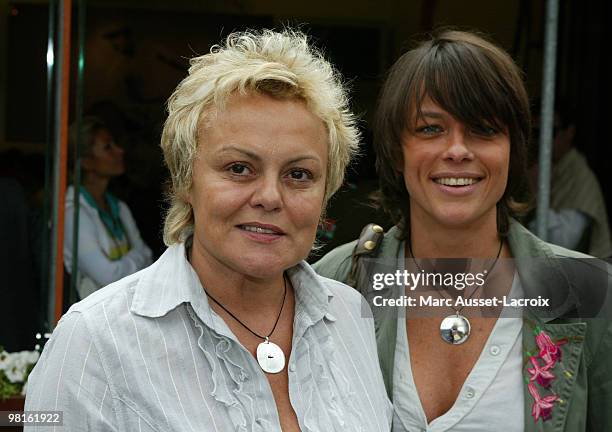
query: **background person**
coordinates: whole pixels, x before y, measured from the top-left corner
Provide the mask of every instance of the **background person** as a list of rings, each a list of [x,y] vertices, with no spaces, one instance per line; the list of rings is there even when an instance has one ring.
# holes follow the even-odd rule
[[[544,310],[529,308],[518,318],[484,315],[479,307],[428,309],[419,305],[400,311],[396,308],[373,308],[381,369],[395,410],[393,431],[537,431],[549,426],[569,432],[612,429],[612,379],[607,360],[612,353],[612,327],[609,314],[605,319],[590,319],[599,309],[583,313],[582,306],[594,297],[606,299],[612,279],[606,263],[541,241],[513,219],[526,207],[520,204],[526,188],[526,146],[530,133],[529,103],[520,70],[505,51],[476,34],[457,31],[441,31],[400,57],[391,69],[381,91],[374,130],[382,205],[397,223],[383,238],[368,274],[404,268],[416,273],[425,266],[431,272],[431,259],[454,258],[453,262],[475,257],[467,271],[474,273],[488,269],[487,290],[499,293],[496,297],[511,293],[523,293],[524,298],[549,298],[552,307]],[[350,275],[356,242],[337,248],[314,265],[320,274],[343,281]],[[386,292],[373,292],[367,276],[356,286],[368,299]],[[443,298],[454,293],[419,286],[416,291]],[[486,298],[478,286],[460,292],[463,298]],[[512,258],[517,268],[495,265],[499,259]],[[398,295],[406,292],[402,285]]]
[[[80,298],[84,298],[101,287],[116,281],[145,267],[151,263],[151,251],[141,238],[138,228],[128,206],[108,191],[109,181],[125,173],[124,150],[115,143],[112,133],[100,119],[93,117],[84,117],[80,129],[80,136],[75,124],[70,128],[70,146],[74,150],[80,137],[81,148],[81,168],[82,184],[80,190],[78,229],[78,271],[76,287]],[[69,186],[66,192],[64,242],[65,269],[72,273],[74,210],[74,186]]]
[[[585,157],[574,145],[576,126],[570,110],[566,103],[560,102],[555,109],[550,198],[550,208],[548,214],[548,240],[554,244],[602,258],[612,257],[612,243],[605,200],[598,179],[590,167]],[[534,189],[537,193],[537,176],[538,168],[537,163],[531,169],[530,175],[534,180]],[[539,119],[536,118],[533,136],[539,138]],[[535,219],[528,225],[533,232],[536,227]],[[538,111],[538,104],[536,104],[536,114]],[[534,149],[538,148],[536,142]]]
[[[190,71],[171,96],[161,143],[172,180],[171,206],[165,220],[164,238],[168,248],[154,265],[101,290],[71,308],[61,320],[30,378],[25,410],[53,408],[64,411],[64,425],[71,430],[93,430],[293,431],[389,431],[392,412],[378,367],[373,321],[362,317],[362,296],[343,284],[318,276],[304,260],[312,247],[325,204],[342,183],[346,167],[357,148],[358,135],[342,82],[329,63],[307,44],[306,36],[298,33],[264,31],[260,33],[236,33],[206,55],[192,59]]]

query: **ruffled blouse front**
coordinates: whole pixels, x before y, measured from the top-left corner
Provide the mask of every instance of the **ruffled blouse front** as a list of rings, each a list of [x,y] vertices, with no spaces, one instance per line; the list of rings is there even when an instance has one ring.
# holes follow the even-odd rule
[[[197,276],[186,259],[183,244],[169,248],[153,266],[108,287],[74,306],[62,320],[33,374],[27,405],[30,409],[49,409],[57,403],[64,412],[64,425],[87,426],[87,430],[109,430],[109,425],[124,431],[281,431],[274,397],[265,374],[255,359],[240,343],[223,320],[210,308]],[[292,353],[286,353],[290,399],[302,431],[390,431],[392,410],[386,394],[378,364],[372,318],[362,317],[362,298],[351,288],[316,275],[309,265],[303,262],[288,271],[296,296]]]

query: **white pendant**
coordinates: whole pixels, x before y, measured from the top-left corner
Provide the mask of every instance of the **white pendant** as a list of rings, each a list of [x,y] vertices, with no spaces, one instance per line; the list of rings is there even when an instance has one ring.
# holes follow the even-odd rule
[[[271,342],[266,337],[266,340],[258,345],[256,353],[258,362],[263,371],[267,373],[277,373],[283,370],[285,366],[285,357],[281,348],[277,345]]]
[[[448,316],[441,321],[440,328],[440,337],[446,342],[453,345],[458,345],[464,343],[470,335],[471,327],[469,320],[457,312],[456,314]]]

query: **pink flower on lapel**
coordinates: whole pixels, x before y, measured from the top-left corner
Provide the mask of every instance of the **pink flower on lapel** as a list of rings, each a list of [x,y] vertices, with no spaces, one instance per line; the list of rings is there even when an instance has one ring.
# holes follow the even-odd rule
[[[553,394],[543,397],[541,397],[537,389],[531,381],[528,385],[528,390],[534,399],[534,403],[532,407],[532,415],[536,423],[541,416],[543,421],[549,420],[552,416],[552,410],[556,401],[559,400],[558,396]]]
[[[552,381],[556,378],[554,374],[549,370],[551,366],[550,364],[546,364],[543,366],[540,365],[537,357],[531,355],[530,360],[534,368],[528,368],[527,370],[530,375],[529,381],[535,381],[541,386],[546,388],[550,387]]]
[[[557,361],[560,361],[562,356],[562,351],[559,347],[568,341],[560,341],[556,343],[552,341],[549,335],[543,331],[540,331],[536,336],[536,343],[539,349],[539,357],[545,361],[546,365],[554,367]]]
[[[552,412],[555,402],[560,401],[559,397],[553,393],[543,397],[539,393],[535,383],[547,389],[549,388],[556,377],[551,371],[556,365],[557,361],[561,361],[562,351],[560,347],[568,341],[565,339],[553,342],[549,335],[538,326],[535,327],[535,341],[539,350],[537,357],[528,351],[527,354],[533,367],[526,369],[530,376],[527,382],[529,392],[532,396],[534,400],[532,408],[532,415],[536,423],[541,417],[543,421],[549,420],[552,416]]]

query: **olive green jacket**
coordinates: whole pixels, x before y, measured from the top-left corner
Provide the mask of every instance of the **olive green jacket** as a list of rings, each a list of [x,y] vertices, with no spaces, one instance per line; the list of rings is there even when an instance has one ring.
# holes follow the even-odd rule
[[[557,377],[552,387],[561,400],[554,405],[552,418],[546,422],[540,419],[536,422],[532,416],[533,399],[527,390],[528,376],[524,361],[525,431],[570,431],[612,431],[612,340],[611,301],[612,281],[610,267],[607,263],[542,241],[513,219],[507,238],[526,297],[555,298],[553,309],[546,312],[529,308],[523,315],[523,353],[537,353],[534,330],[536,326],[550,335],[553,340],[566,339],[567,343],[561,347],[563,356],[552,371]],[[373,308],[379,359],[388,394],[391,400],[398,312],[396,308]],[[337,247],[312,266],[320,275],[346,282],[356,241]],[[399,230],[394,226],[384,237],[377,256],[378,262],[397,260],[401,242],[398,238]]]

